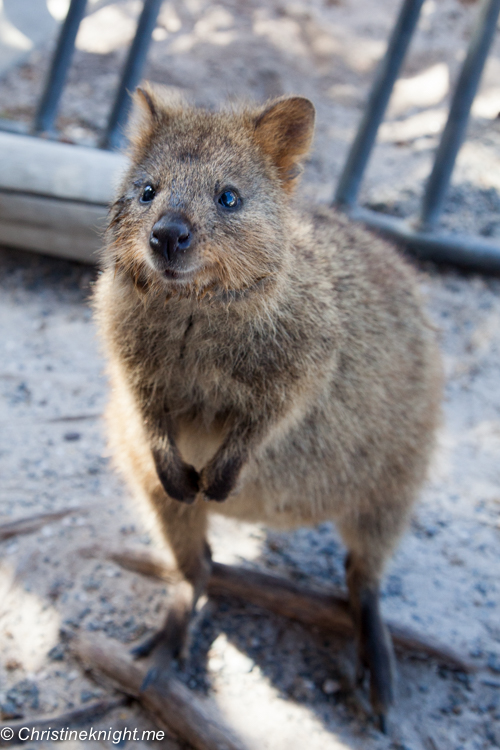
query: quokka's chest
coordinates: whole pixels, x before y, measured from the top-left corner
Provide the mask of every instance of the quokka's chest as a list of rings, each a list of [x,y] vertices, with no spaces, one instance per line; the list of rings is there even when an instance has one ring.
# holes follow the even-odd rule
[[[146,379],[155,383],[156,387],[163,386],[178,397],[183,395],[192,401],[197,401],[200,396],[219,401],[222,395],[229,399],[232,394],[238,399],[255,392],[277,388],[281,389],[300,378],[303,374],[308,353],[308,341],[300,340],[295,332],[293,336],[282,326],[271,320],[267,325],[251,320],[232,319],[228,313],[219,316],[193,312],[184,316],[166,316],[162,324],[151,327],[138,325],[133,336],[133,360]]]

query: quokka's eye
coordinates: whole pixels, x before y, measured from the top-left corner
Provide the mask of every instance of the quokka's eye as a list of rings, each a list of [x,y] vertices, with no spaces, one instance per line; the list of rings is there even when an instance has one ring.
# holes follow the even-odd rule
[[[140,201],[142,203],[150,203],[154,198],[156,194],[156,192],[154,188],[150,185],[146,185],[141,196]]]
[[[227,209],[233,210],[239,207],[241,200],[237,192],[233,189],[226,189],[219,195],[218,202],[221,206]]]

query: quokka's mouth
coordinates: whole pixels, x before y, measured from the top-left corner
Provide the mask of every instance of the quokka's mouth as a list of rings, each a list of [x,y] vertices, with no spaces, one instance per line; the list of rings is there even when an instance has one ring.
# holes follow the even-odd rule
[[[195,269],[176,269],[164,268],[162,271],[164,277],[168,280],[185,282],[194,278],[196,271]]]

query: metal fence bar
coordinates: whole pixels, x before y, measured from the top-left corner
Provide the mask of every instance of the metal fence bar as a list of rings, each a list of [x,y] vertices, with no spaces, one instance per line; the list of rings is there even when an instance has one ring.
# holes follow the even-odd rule
[[[85,13],[87,0],[72,0],[67,15],[60,32],[57,45],[43,95],[34,122],[34,133],[52,133],[55,118],[74,50],[75,42],[79,27]]]
[[[438,147],[432,171],[427,183],[422,203],[420,223],[423,230],[428,230],[436,224],[441,213],[445,197],[458,152],[465,136],[470,111],[495,32],[500,10],[500,0],[484,0],[472,36],[466,57],[454,93],[446,125]]]
[[[134,90],[139,82],[150,44],[152,35],[163,0],[145,0],[135,36],[123,71],[117,94],[109,120],[106,133],[101,144],[102,148],[118,148],[122,145],[123,137],[122,129],[128,118],[131,105],[130,92]]]
[[[471,270],[491,274],[500,274],[500,246],[493,240],[489,240],[480,236],[470,236],[443,231],[427,232],[417,229],[408,221],[358,206],[348,213],[352,219],[359,221],[376,230],[405,245],[418,258],[435,262],[456,265]]]
[[[335,203],[347,207],[353,206],[356,202],[362,178],[374,144],[379,126],[382,120],[396,80],[417,23],[424,0],[405,0],[402,7],[383,59],[378,69],[363,117],[339,181],[335,196]]]

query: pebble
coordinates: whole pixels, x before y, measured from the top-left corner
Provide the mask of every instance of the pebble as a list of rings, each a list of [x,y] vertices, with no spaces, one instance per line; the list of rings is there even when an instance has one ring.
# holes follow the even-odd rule
[[[13,671],[22,667],[22,665],[18,660],[14,658],[11,658],[6,661],[5,666],[6,670],[11,671]]]
[[[82,703],[88,702],[94,699],[100,698],[102,695],[102,691],[98,690],[82,690],[80,695],[80,699]]]
[[[384,587],[384,593],[388,596],[392,596],[399,597],[403,595],[403,582],[401,577],[397,575],[389,575],[387,579],[386,583]]]
[[[57,643],[48,653],[48,658],[54,661],[63,661],[65,656],[65,649],[62,643]]]
[[[26,679],[15,684],[7,693],[7,701],[13,702],[18,708],[26,705],[33,709],[39,709],[39,689],[37,685],[30,680]]]
[[[324,694],[328,695],[332,695],[341,691],[341,685],[338,681],[331,679],[326,679],[322,686],[322,690]]]
[[[299,701],[312,699],[314,695],[315,684],[309,679],[301,677],[298,677],[294,680],[291,692],[294,698]]]
[[[81,439],[81,433],[77,432],[66,432],[63,437],[64,437],[64,440],[70,442],[77,441]]]
[[[0,703],[0,715],[3,720],[10,720],[20,718],[22,718],[24,714],[12,700],[8,700],[8,699]]]
[[[491,653],[488,658],[487,663],[489,669],[498,674],[500,674],[500,655],[493,653]]]

